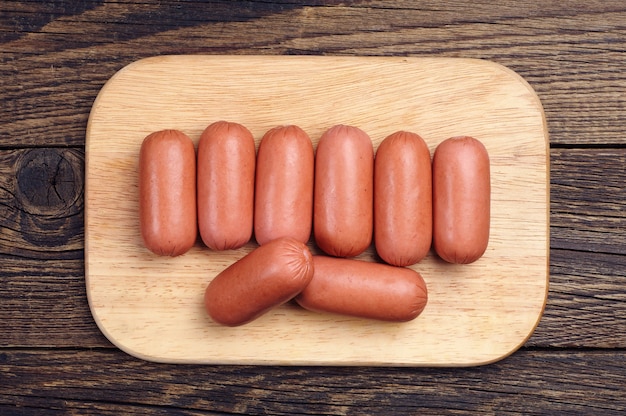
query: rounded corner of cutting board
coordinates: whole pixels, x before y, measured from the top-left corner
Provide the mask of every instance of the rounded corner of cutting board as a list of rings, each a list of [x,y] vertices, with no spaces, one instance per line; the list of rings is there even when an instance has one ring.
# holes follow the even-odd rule
[[[89,282],[86,283],[88,287],[87,292],[88,303],[91,314],[94,321],[99,330],[106,339],[117,348],[131,355],[139,358],[135,351],[127,348],[125,344],[121,343],[113,333],[109,331],[109,329],[101,318],[99,314],[99,308],[93,305],[92,300],[93,291],[89,289]]]
[[[549,147],[549,136],[544,108],[540,98],[538,94],[531,84],[520,74],[515,70],[503,64],[490,60],[470,58],[471,60],[479,61],[483,64],[494,68],[499,71],[508,75],[511,79],[513,81],[517,83],[527,90],[528,93],[532,98],[537,110],[541,115],[543,121],[544,135],[546,147]]]
[[[87,290],[88,304],[92,317],[98,328],[104,337],[114,346],[125,353],[131,356],[145,361],[152,362],[169,363],[173,361],[153,355],[148,351],[143,351],[132,348],[120,339],[114,332],[109,329],[98,313],[98,308],[92,304],[92,291]]]
[[[176,59],[177,56],[185,56],[183,55],[159,55],[141,58],[125,65],[119,69],[104,83],[93,102],[88,119],[87,126],[87,135],[86,140],[88,146],[90,136],[92,120],[98,111],[100,102],[103,98],[108,96],[109,90],[115,88],[116,84],[125,82],[124,78],[127,73],[141,73],[146,71],[146,67],[157,63],[166,60]]]
[[[477,367],[490,365],[506,359],[514,354],[524,346],[529,340],[539,324],[544,312],[547,301],[547,294],[548,290],[546,285],[546,297],[544,300],[541,310],[538,314],[535,322],[529,330],[525,337],[520,338],[519,342],[507,350],[499,352],[492,357],[489,357],[473,362],[458,363],[460,364],[454,367]]]

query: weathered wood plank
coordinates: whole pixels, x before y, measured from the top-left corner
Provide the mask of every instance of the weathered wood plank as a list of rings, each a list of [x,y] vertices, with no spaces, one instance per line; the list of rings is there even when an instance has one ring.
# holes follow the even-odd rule
[[[58,348],[75,347],[107,347],[112,346],[99,330],[91,315],[86,292],[84,277],[84,264],[82,260],[33,260],[16,257],[1,256],[0,263],[3,272],[0,281],[0,347],[54,347]]]
[[[54,148],[0,150],[0,346],[97,346],[108,345],[103,335],[98,331],[89,311],[84,281],[84,151],[80,149]]]
[[[600,348],[626,348],[626,294],[623,287],[626,283],[626,256],[597,253],[584,253],[565,250],[551,249],[550,283],[547,304],[539,325],[526,345],[546,347],[577,347],[581,346]]]
[[[59,251],[64,253],[61,258],[75,258],[82,255],[83,223],[84,152],[79,149],[42,148],[0,151],[0,201],[2,212],[0,223],[3,227],[0,252],[23,255],[29,251],[37,252],[36,258],[52,257],[59,258]],[[555,248],[621,254],[626,254],[626,236],[617,230],[624,230],[626,219],[626,189],[623,185],[626,174],[626,148],[595,149],[551,149],[551,247]]]
[[[0,263],[3,269],[0,284],[0,345],[11,346],[106,347],[110,346],[93,321],[87,303],[84,280],[83,248],[84,229],[82,207],[83,185],[81,173],[84,156],[81,149],[47,148],[0,151]],[[575,347],[626,348],[626,300],[623,289],[626,281],[626,232],[626,200],[623,187],[626,149],[552,149],[551,154],[551,231],[550,288],[547,305],[543,318],[527,345],[541,347]]]
[[[87,301],[84,278],[84,266],[81,260],[56,261],[52,265],[47,262],[4,257],[0,259],[3,266],[3,276],[0,280],[0,345],[20,347],[110,347],[111,345],[100,332],[92,318]],[[538,327],[525,345],[535,347],[626,348],[626,299],[624,295],[626,260],[625,256],[581,253],[564,250],[551,250],[551,280],[546,309]]]
[[[0,280],[0,345],[19,347],[110,347],[111,345],[100,332],[92,318],[87,301],[84,280],[84,267],[81,260],[58,261],[52,266],[48,262],[2,257],[0,261],[3,266],[3,276]],[[563,347],[626,348],[626,300],[623,289],[625,281],[626,258],[616,255],[584,254],[563,250],[552,250],[550,286],[546,309],[538,327],[525,345],[535,347]]]
[[[136,360],[116,350],[4,350],[0,354],[0,411],[14,411],[18,406],[42,414],[53,414],[60,411],[99,415],[104,408],[123,410],[123,414],[163,414],[165,408],[177,414],[311,414],[338,415],[399,414],[618,414],[626,409],[626,398],[623,394],[623,387],[626,382],[626,369],[623,365],[626,355],[623,351],[523,350],[497,363],[488,366],[460,369],[369,368],[361,367],[274,367],[165,365]]]
[[[493,60],[511,67],[527,79],[540,95],[546,112],[553,143],[626,143],[620,124],[626,113],[626,75],[620,68],[626,57],[626,5],[617,1],[581,7],[564,4],[538,9],[527,4],[504,7],[477,5],[461,8],[454,2],[414,5],[407,3],[349,2],[337,7],[331,1],[304,3],[240,2],[236,4],[161,2],[155,5],[119,3],[87,3],[82,6],[42,6],[21,2],[4,5],[2,25],[0,29],[0,79],[10,81],[0,84],[0,94],[7,102],[0,110],[0,147],[19,142],[25,145],[83,145],[88,113],[98,91],[110,76],[129,62],[151,55],[203,53],[266,54],[418,55],[462,56]]]
[[[43,259],[75,259],[83,257],[84,235],[84,151],[79,149],[49,148],[35,148],[33,149],[0,150],[0,255],[5,255]]]
[[[626,148],[617,148],[595,149],[551,149],[551,248],[626,255]]]
[[[626,148],[603,149],[551,149],[551,230],[550,287],[547,306],[543,318],[528,345],[555,346],[566,347],[576,345],[584,345],[609,348],[626,347],[626,296],[623,289],[626,282],[626,191],[624,185],[626,177]]]

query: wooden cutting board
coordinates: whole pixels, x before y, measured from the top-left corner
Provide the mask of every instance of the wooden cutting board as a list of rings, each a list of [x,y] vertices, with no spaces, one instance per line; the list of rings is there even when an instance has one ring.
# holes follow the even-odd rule
[[[465,366],[481,365],[503,359],[524,344],[538,323],[545,305],[549,278],[549,166],[548,135],[541,103],[531,87],[513,71],[489,61],[448,58],[265,56],[161,56],[134,62],[116,73],[102,89],[93,106],[88,123],[86,143],[86,287],[93,318],[109,340],[129,354],[147,360],[172,363],[216,363],[280,365]],[[154,131],[171,127],[184,131],[197,143],[200,133],[210,123],[221,119],[240,122],[251,130],[257,142],[268,129],[281,124],[297,124],[309,134],[315,146],[324,129],[339,123],[359,126],[371,136],[375,149],[385,136],[401,128],[421,134],[433,152],[437,144],[450,136],[471,135],[482,141],[490,154],[492,178],[491,236],[486,254],[472,265],[451,265],[432,255],[413,267],[425,277],[429,292],[428,306],[416,320],[406,323],[386,323],[305,311],[292,302],[278,308],[250,324],[235,328],[217,326],[203,311],[203,290],[216,274],[257,246],[252,242],[238,251],[214,252],[199,243],[188,253],[176,258],[157,257],[143,248],[138,227],[137,170],[138,154],[143,137]],[[371,249],[360,258],[374,260]]]

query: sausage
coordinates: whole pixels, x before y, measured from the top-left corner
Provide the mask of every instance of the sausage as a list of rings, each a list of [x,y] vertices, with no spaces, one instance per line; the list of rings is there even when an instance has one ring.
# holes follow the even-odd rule
[[[488,245],[490,226],[490,201],[491,197],[489,156],[485,147],[479,140],[466,136],[449,138],[438,145],[433,156],[433,245],[436,252],[443,260],[452,263],[468,264],[474,262],[484,254]]]
[[[201,238],[205,245],[214,250],[226,250],[240,248],[251,239],[253,229],[254,185],[256,154],[254,139],[250,131],[239,123],[218,121],[209,125],[201,135],[198,146],[198,175],[197,179],[198,221]]]
[[[342,125],[337,125],[327,130],[319,139],[315,158],[314,217],[313,224],[315,241],[321,250],[330,255],[340,257],[349,257],[359,255],[371,244],[373,228],[373,175],[374,155],[372,141],[365,132],[355,127]]]
[[[263,244],[280,237],[292,237],[304,243],[309,240],[312,226],[314,166],[314,152],[312,143],[308,135],[299,127],[292,125],[275,127],[264,135],[260,143],[257,156],[254,213],[254,234],[258,243]]]
[[[313,275],[312,256],[306,245],[292,238],[279,238],[257,248],[218,274],[208,285],[205,292],[204,301],[207,313],[217,323],[228,326],[239,326],[254,320],[271,309],[288,301],[301,291],[310,281]]]
[[[196,189],[196,158],[194,145],[191,139],[181,131],[169,129],[151,133],[142,142],[139,157],[139,209],[140,231],[144,245],[155,254],[169,256],[177,256],[185,253],[193,246],[197,238]]]
[[[422,138],[415,133],[399,131],[385,138],[376,151],[374,174],[374,238],[377,254],[387,263],[397,266],[407,266],[417,263],[425,257],[430,249],[432,241],[432,177],[430,151]]]
[[[428,296],[425,281],[419,273],[409,268],[391,266],[386,264],[323,256],[313,256],[313,277],[310,283],[296,298],[298,304],[308,310],[319,312],[327,312],[386,321],[404,322],[416,318],[425,308]]]

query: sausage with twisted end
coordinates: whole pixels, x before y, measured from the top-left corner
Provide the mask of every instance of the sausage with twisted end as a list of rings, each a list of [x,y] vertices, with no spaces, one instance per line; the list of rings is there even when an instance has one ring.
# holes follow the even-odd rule
[[[206,310],[211,318],[217,323],[228,326],[236,326],[245,324],[259,317],[271,309],[288,301],[298,294],[310,281],[313,275],[312,255],[306,245],[292,238],[279,238],[257,248],[241,259],[231,265],[215,277],[206,288],[204,300]]]

